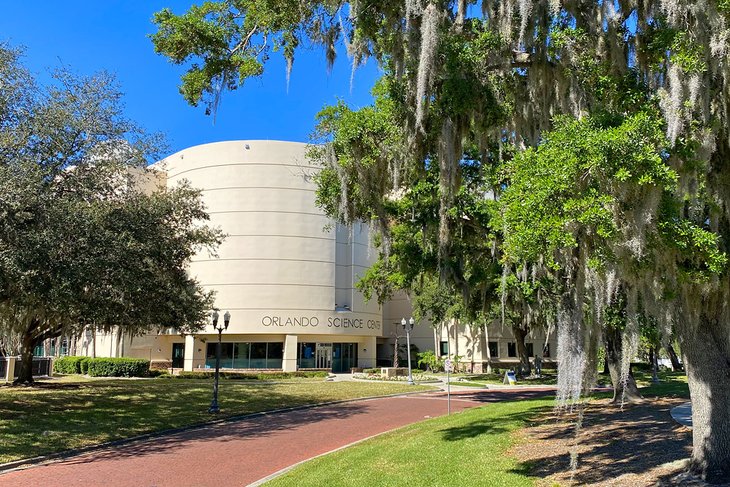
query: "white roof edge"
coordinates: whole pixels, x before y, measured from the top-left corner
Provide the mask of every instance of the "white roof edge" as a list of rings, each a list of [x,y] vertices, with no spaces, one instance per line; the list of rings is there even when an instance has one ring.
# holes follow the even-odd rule
[[[154,169],[154,166],[174,156],[196,148],[207,146],[222,144],[234,144],[257,143],[265,142],[268,143],[284,144],[305,145],[316,145],[305,142],[289,141],[270,139],[238,139],[234,140],[228,140],[209,142],[190,146],[168,155],[157,161],[152,163],[147,167]]]

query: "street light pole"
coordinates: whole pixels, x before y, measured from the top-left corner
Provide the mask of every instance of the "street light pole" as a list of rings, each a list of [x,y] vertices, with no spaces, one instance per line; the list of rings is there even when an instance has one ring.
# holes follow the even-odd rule
[[[211,404],[208,411],[210,413],[219,413],[218,396],[219,380],[220,360],[222,349],[222,331],[228,328],[230,320],[230,314],[227,310],[224,316],[224,326],[218,326],[218,321],[219,315],[217,310],[214,310],[211,315],[213,328],[218,331],[219,337],[216,347],[216,363],[214,380],[213,397]]]
[[[414,385],[412,374],[411,360],[410,337],[410,333],[413,328],[415,322],[412,316],[407,323],[405,318],[401,319],[401,323],[406,332],[407,344],[408,373],[408,385]]]

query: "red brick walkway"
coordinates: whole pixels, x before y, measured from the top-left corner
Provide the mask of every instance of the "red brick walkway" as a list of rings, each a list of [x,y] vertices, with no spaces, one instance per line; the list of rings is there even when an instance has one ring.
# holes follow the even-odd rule
[[[445,394],[426,394],[366,400],[256,417],[235,422],[218,424],[167,436],[98,450],[58,461],[0,475],[0,485],[4,487],[25,486],[175,486],[242,486],[254,482],[291,465],[362,439],[431,417],[445,415],[447,406]],[[548,390],[485,391],[452,394],[452,413],[485,403],[521,397],[536,397],[548,394]]]

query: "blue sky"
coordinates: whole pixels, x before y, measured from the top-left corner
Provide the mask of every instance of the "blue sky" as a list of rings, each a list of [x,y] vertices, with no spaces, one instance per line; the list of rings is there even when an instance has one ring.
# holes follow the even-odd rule
[[[327,74],[324,55],[320,50],[298,52],[287,93],[284,61],[278,53],[273,54],[263,77],[248,81],[242,89],[224,95],[214,125],[212,118],[205,115],[203,106],[189,107],[178,93],[179,78],[184,69],[155,54],[147,35],[156,31],[150,19],[155,11],[168,7],[178,14],[186,11],[192,2],[175,0],[111,0],[97,1],[65,0],[28,2],[12,1],[3,2],[3,14],[0,18],[0,40],[26,49],[24,64],[42,80],[47,78],[50,69],[64,65],[83,75],[104,69],[115,74],[125,95],[126,115],[149,131],[165,133],[171,152],[202,143],[234,139],[266,139],[307,141],[314,124],[314,116],[324,105],[334,103],[339,96],[354,107],[370,104],[369,90],[379,73],[373,62],[357,71],[351,92],[350,85],[351,66],[344,53],[339,56],[331,73]]]

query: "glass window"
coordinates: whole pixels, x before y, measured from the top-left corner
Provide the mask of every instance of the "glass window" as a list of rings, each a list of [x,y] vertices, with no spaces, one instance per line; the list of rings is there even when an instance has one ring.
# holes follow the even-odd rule
[[[316,343],[300,343],[298,349],[298,368],[315,368],[315,355]]]
[[[441,341],[440,344],[440,355],[445,356],[443,355],[448,355],[449,353],[448,341]]]
[[[234,346],[234,351],[233,368],[239,368],[244,369],[250,367],[250,353],[251,343],[236,343]]]
[[[283,354],[283,343],[277,342],[268,343],[267,352],[267,368],[275,369],[276,368],[282,368]]]
[[[545,357],[549,358],[550,356],[550,345],[548,342],[543,348],[543,357]]]
[[[233,356],[233,343],[221,343],[221,353],[220,368],[229,368],[232,366]],[[215,368],[216,360],[216,350],[217,342],[208,342],[206,350],[206,368]]]
[[[517,357],[516,344],[515,342],[508,342],[507,346],[508,350],[508,357]]]
[[[525,345],[528,358],[529,357],[534,357],[534,347],[533,343],[526,343]]]
[[[251,343],[250,368],[257,368],[259,369],[266,368],[267,345],[264,341],[264,343]]]
[[[489,347],[490,357],[494,358],[499,357],[499,351],[498,342],[494,341],[490,341],[488,345]]]

